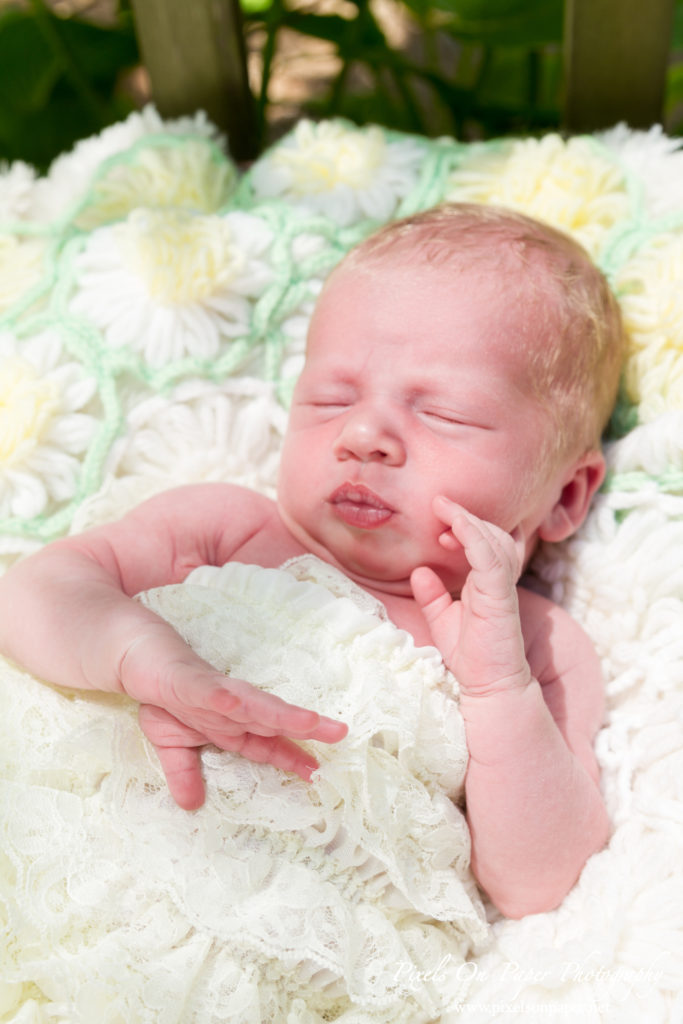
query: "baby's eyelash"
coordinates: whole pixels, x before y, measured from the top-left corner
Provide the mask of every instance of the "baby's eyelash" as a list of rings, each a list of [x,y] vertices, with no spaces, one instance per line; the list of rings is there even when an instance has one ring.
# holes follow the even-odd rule
[[[423,415],[429,418],[446,424],[459,425],[463,425],[463,421],[455,414],[430,410],[424,410],[422,414]]]

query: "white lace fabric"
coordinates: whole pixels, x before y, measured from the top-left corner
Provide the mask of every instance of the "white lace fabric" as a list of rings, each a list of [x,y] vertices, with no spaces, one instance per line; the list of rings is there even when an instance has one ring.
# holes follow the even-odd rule
[[[196,569],[184,584],[151,590],[139,598],[173,625],[201,656],[221,670],[350,724],[349,735],[339,744],[309,743],[321,765],[312,784],[210,747],[203,754],[208,800],[192,815],[173,805],[154,754],[139,733],[134,706],[120,698],[57,691],[1,663],[0,688],[3,705],[0,894],[6,925],[1,950],[0,1011],[22,1006],[22,1022],[140,1022],[298,1024],[432,1021],[467,994],[469,974],[462,962],[487,939],[487,925],[469,868],[469,834],[457,801],[462,793],[467,755],[456,685],[434,648],[416,648],[410,636],[392,625],[373,600],[323,563],[309,557],[278,571],[237,564]]]

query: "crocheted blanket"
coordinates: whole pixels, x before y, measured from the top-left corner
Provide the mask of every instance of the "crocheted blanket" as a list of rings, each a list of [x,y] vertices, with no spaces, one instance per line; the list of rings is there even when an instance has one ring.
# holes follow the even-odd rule
[[[506,140],[466,146],[451,139],[431,140],[338,122],[300,125],[245,172],[238,171],[204,117],[164,122],[150,108],[80,144],[40,178],[22,163],[0,169],[0,558],[3,567],[55,537],[113,518],[152,493],[193,480],[230,480],[273,494],[288,398],[302,363],[307,321],[324,278],[349,247],[381,223],[449,198],[505,203],[574,233],[605,270],[621,302],[631,341],[607,448],[610,475],[579,535],[540,551],[533,564],[533,584],[565,607],[590,633],[602,658],[609,708],[596,747],[613,831],[609,845],[591,860],[560,909],[514,922],[488,908],[489,936],[470,947],[462,935],[406,969],[401,978],[415,1021],[578,1020],[669,1022],[683,1013],[683,568],[683,153],[657,129],[640,134],[621,127],[597,137]],[[205,755],[212,780],[206,826],[196,841],[165,817],[164,849],[202,855],[205,874],[193,878],[181,856],[168,856],[134,928],[120,941],[110,854],[112,801],[137,835],[136,864],[155,856],[149,825],[113,765],[145,764],[149,799],[160,799],[159,771],[122,703],[110,697],[58,693],[5,666],[2,675],[33,702],[20,735],[2,735],[0,879],[0,1020],[20,1024],[67,1022],[224,1020],[244,1006],[243,1020],[263,1020],[241,966],[198,1018],[193,1008],[218,962],[211,915],[183,916],[187,907],[206,906],[224,835],[215,803],[227,756]],[[40,901],[31,899],[31,885],[41,876],[40,840],[13,788],[28,736],[32,741],[30,791],[56,846]],[[320,1021],[319,1005],[292,998],[286,1019],[295,1024]],[[183,912],[166,887],[170,863],[185,881]],[[81,922],[61,933],[58,956],[51,953],[54,920]],[[341,1001],[337,1019],[371,1021],[371,1010],[353,1011]],[[247,866],[256,878],[262,866],[254,854]],[[30,971],[10,973],[22,956]],[[99,813],[102,832],[87,832]],[[113,719],[129,726],[112,733]]]

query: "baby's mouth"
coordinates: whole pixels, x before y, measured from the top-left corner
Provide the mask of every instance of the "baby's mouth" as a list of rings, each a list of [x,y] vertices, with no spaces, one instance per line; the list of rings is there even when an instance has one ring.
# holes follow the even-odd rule
[[[328,500],[336,515],[348,525],[361,529],[374,529],[383,525],[395,514],[395,510],[382,498],[368,488],[361,484],[345,483],[335,490]]]

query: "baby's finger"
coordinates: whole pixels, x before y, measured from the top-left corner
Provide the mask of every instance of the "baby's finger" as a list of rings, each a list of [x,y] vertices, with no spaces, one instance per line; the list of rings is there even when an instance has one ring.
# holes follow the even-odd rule
[[[265,692],[242,680],[226,677],[223,685],[227,693],[234,697],[238,697],[239,701],[228,713],[229,720],[241,724],[245,730],[267,736],[276,734],[297,739],[313,739],[328,743],[340,741],[347,733],[348,727],[343,723],[287,702],[276,695]],[[215,693],[212,703],[216,710],[220,708],[221,696]]]
[[[335,743],[346,734],[346,726],[334,720],[289,703],[242,680],[226,676],[214,670],[183,644],[181,657],[166,661],[158,672],[158,702],[184,721],[191,713],[203,727],[207,712],[209,722],[215,714],[235,725],[235,732],[255,732],[264,735],[281,734],[301,739],[306,738]]]
[[[449,608],[453,602],[450,594],[437,574],[428,567],[422,566],[413,571],[410,578],[413,595],[417,604],[430,624]]]
[[[265,735],[281,734],[301,739],[314,739],[324,742],[337,742],[347,733],[347,726],[310,710],[291,704],[244,681],[228,677],[217,671],[195,654],[173,629],[156,618],[131,644],[122,659],[119,672],[125,692],[141,704],[163,708],[183,721],[200,728],[216,714],[226,723],[234,723],[236,732],[253,732]]]
[[[182,808],[189,811],[198,809],[204,803],[205,795],[205,789],[201,771],[201,764],[199,748],[179,747],[156,747],[162,769],[166,778],[169,790],[176,803]]]
[[[206,738],[179,721],[162,709],[148,705],[140,705],[138,717],[142,730],[155,748],[171,794],[178,805],[186,810],[195,810],[204,803],[205,791],[198,748],[206,743]]]
[[[304,781],[310,781],[312,774],[319,766],[317,760],[310,754],[282,736],[264,737],[244,732],[241,737],[235,739],[228,748],[237,752],[243,757],[256,763],[267,763],[278,769],[299,775]]]
[[[506,583],[510,577],[516,582],[521,572],[523,561],[523,543],[520,529],[515,530],[516,536],[512,536],[496,525],[483,520],[461,506],[443,497],[437,497],[434,502],[434,510],[441,520],[449,525],[453,535],[462,546],[472,569],[483,574],[495,573],[503,569]]]

